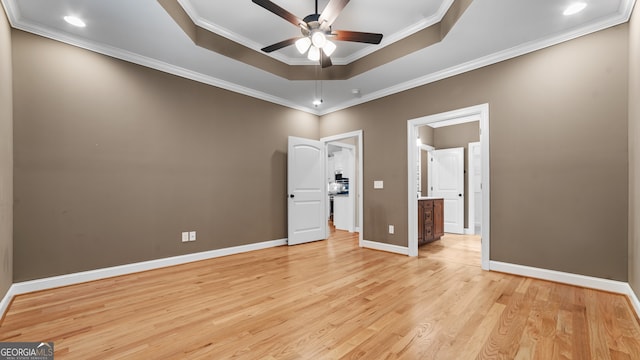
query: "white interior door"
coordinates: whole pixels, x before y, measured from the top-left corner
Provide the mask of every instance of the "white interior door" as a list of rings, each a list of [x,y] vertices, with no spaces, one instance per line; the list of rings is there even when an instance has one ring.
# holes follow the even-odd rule
[[[324,145],[319,141],[289,136],[288,146],[288,245],[294,245],[318,240],[327,239],[327,223],[325,217],[325,212],[327,197],[327,186],[325,182],[325,156]]]
[[[429,196],[444,198],[444,231],[449,233],[464,234],[464,147],[456,148],[436,150],[430,153],[430,180],[431,180]]]

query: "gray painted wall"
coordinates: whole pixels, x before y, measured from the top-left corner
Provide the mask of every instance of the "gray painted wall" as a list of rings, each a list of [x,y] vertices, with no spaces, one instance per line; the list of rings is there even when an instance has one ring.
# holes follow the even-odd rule
[[[0,135],[0,300],[4,297],[12,283],[13,265],[13,126],[12,103],[12,85],[11,30],[3,8],[0,5]]]
[[[20,281],[283,238],[287,238],[286,156],[288,135],[319,139],[318,116],[294,110],[101,55],[20,31],[13,30],[15,147],[14,280]],[[197,230],[197,242],[181,243],[181,231]]]
[[[629,282],[636,294],[640,297],[640,100],[640,55],[640,10],[638,5],[636,4],[630,24],[629,51],[629,129]]]
[[[365,190],[364,239],[407,246],[407,120],[484,103],[490,105],[491,187],[491,259],[505,262],[623,281],[627,280],[627,246],[628,152],[627,148],[628,106],[628,25],[624,24],[520,57],[327,115],[321,118],[321,136],[360,129],[364,130]],[[385,180],[385,190],[373,190],[373,180]],[[387,235],[387,223],[396,225],[396,235]]]

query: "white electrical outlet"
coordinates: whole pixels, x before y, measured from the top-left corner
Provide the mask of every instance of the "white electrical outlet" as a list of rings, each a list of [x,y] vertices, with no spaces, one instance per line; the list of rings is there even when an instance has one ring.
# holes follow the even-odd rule
[[[388,229],[389,234],[394,234],[394,233],[395,230],[394,225],[390,225],[389,224]]]
[[[384,188],[384,184],[382,180],[377,180],[379,181],[374,181],[374,189],[382,189]]]
[[[189,240],[189,232],[182,232],[182,242],[188,242]]]
[[[195,241],[196,239],[196,231],[190,231],[189,234],[189,241]]]

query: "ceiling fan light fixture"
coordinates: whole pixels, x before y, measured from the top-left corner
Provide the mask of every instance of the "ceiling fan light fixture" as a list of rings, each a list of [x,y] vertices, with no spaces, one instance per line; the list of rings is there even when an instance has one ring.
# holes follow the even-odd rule
[[[306,53],[309,48],[311,45],[311,40],[307,37],[302,37],[295,42],[295,45],[299,53],[302,54]]]
[[[311,46],[308,53],[308,59],[312,61],[319,61],[320,57],[320,49],[315,46]]]
[[[326,45],[327,41],[325,34],[321,31],[314,31],[311,36],[311,40],[313,45],[318,48],[322,48]]]
[[[332,42],[328,40],[327,40],[323,48],[322,49],[326,56],[331,56],[336,49],[337,46]]]

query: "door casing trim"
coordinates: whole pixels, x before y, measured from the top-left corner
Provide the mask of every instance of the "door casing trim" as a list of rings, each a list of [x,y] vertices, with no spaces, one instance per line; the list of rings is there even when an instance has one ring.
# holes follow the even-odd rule
[[[417,176],[417,169],[415,165],[417,161],[417,150],[416,141],[419,126],[445,121],[455,121],[455,119],[467,119],[467,121],[480,121],[480,133],[482,172],[482,224],[481,235],[482,239],[481,252],[481,265],[483,270],[490,270],[490,179],[489,118],[489,103],[478,105],[413,119],[407,121],[407,170],[408,190],[407,195],[408,217],[408,242],[409,256],[418,256],[417,211],[417,185],[415,180]]]

